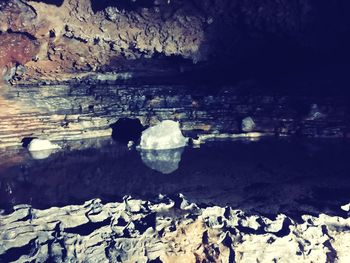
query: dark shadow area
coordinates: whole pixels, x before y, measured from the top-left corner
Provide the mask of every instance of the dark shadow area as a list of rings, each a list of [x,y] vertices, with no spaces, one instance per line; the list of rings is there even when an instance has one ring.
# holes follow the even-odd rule
[[[64,1],[65,0],[34,0],[32,1],[38,2],[42,2],[50,5],[54,5],[58,7],[62,5]]]
[[[78,234],[82,236],[87,236],[91,234],[95,230],[105,226],[110,225],[111,221],[110,218],[107,218],[107,219],[101,222],[89,222],[85,224],[72,228],[65,228],[65,232],[74,234]]]
[[[12,248],[7,251],[7,253],[0,255],[0,262],[11,262],[19,260],[22,255],[33,255],[36,253],[36,249],[35,240],[31,240],[27,245],[22,245],[24,246]]]
[[[144,129],[144,128],[139,119],[124,118],[120,118],[117,122],[109,126],[112,128],[112,138],[116,141],[121,143],[125,143],[125,144],[131,141],[137,142],[141,137],[141,134]]]
[[[21,142],[23,147],[26,148],[28,147],[32,140],[38,138],[36,137],[26,137],[24,138],[23,138]]]
[[[247,38],[241,39],[239,43],[229,42],[232,40],[223,38],[223,42],[231,47],[231,52],[219,54],[205,62],[193,67],[195,69],[186,76],[192,78],[208,83],[236,84],[247,80],[252,81],[257,84],[262,91],[275,91],[299,94],[302,92],[312,94],[350,94],[349,86],[350,82],[347,72],[350,70],[350,51],[348,47],[350,44],[350,31],[340,36],[337,40],[328,47],[320,47],[309,45],[303,45],[293,39],[269,34],[264,34],[262,39]],[[221,46],[215,46],[215,43],[211,43],[209,48],[214,49],[223,50]],[[336,38],[339,36],[331,36]]]
[[[154,0],[140,0],[136,1],[126,0],[91,0],[91,4],[92,8],[95,13],[99,11],[101,11],[108,7],[116,7],[120,10],[131,11],[136,10],[140,8],[150,8],[154,6]]]
[[[349,94],[350,81],[347,73],[350,69],[350,19],[348,15],[350,8],[349,2],[341,0],[335,1],[308,1],[308,5],[300,1],[281,1],[273,5],[270,0],[260,4],[260,10],[250,1],[236,3],[227,1],[225,8],[219,16],[213,9],[205,10],[205,2],[194,1],[197,5],[197,9],[208,14],[211,19],[211,24],[207,26],[206,35],[206,41],[200,46],[200,53],[209,54],[207,61],[193,66],[193,70],[186,77],[209,83],[217,83],[234,84],[249,80],[257,84],[259,90],[266,91],[278,91],[298,94],[303,91],[312,94]],[[222,10],[220,4],[217,4],[217,9]]]
[[[8,29],[6,32],[10,34],[16,34],[24,36],[33,41],[38,40],[33,35],[27,32],[23,32],[13,31],[12,29]],[[2,34],[1,31],[0,34]]]

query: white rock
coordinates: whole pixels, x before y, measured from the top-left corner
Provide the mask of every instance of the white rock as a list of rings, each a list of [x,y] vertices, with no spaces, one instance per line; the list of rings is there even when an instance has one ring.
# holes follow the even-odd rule
[[[264,229],[265,231],[269,232],[276,233],[282,230],[283,229],[283,225],[287,217],[284,215],[279,214],[276,218],[275,220],[270,220],[266,218],[264,218],[262,219],[266,225]]]
[[[28,150],[31,152],[38,151],[48,150],[55,149],[60,149],[61,147],[59,145],[51,143],[49,140],[37,139],[33,139],[28,146]]]
[[[350,212],[350,203],[342,206],[341,205],[341,209],[347,212]]]
[[[213,207],[209,207],[202,210],[202,216],[204,219],[204,221],[208,227],[219,229],[224,227],[224,219],[223,221],[224,216],[225,208],[215,206]]]
[[[248,228],[250,228],[254,230],[258,230],[261,226],[259,222],[258,223],[259,216],[249,216],[241,218],[240,222],[239,222],[241,226]]]
[[[142,133],[140,147],[142,149],[149,149],[159,150],[174,149],[186,146],[188,139],[183,136],[179,126],[179,123],[174,121],[169,120],[165,120],[155,126],[149,128]]]
[[[134,145],[134,141],[130,141],[127,143],[127,146],[130,150]]]

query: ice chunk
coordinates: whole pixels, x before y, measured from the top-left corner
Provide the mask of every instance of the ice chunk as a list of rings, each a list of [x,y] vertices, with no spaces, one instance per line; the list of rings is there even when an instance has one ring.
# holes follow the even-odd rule
[[[38,139],[34,139],[29,143],[28,148],[28,150],[31,152],[47,150],[55,149],[59,149],[61,148],[59,145],[51,143],[49,140]]]
[[[166,120],[142,132],[140,147],[142,149],[151,149],[158,150],[173,149],[182,147],[186,146],[188,139],[183,136],[179,126],[179,123],[174,121]]]
[[[172,173],[178,169],[181,159],[184,148],[180,148],[164,150],[141,150],[141,158],[145,165],[152,169],[160,172],[164,174],[168,174]]]

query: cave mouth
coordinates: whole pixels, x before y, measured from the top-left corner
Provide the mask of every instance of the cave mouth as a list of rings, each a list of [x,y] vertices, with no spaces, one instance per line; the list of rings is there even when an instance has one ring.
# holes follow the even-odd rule
[[[154,6],[154,0],[132,0],[134,1],[128,0],[91,0],[91,6],[94,13],[96,13],[100,11],[102,11],[108,7],[115,7],[119,10],[132,11],[134,11],[140,8],[150,8]]]

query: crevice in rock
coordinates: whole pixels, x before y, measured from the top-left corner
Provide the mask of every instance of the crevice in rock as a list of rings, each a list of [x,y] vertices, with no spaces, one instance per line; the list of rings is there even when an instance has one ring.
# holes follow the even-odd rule
[[[154,0],[132,0],[134,1],[128,0],[117,0],[119,1],[111,0],[91,0],[91,6],[94,13],[101,11],[107,8],[108,7],[115,7],[119,10],[131,11],[135,11],[140,8],[150,8],[154,6]]]
[[[157,259],[151,260],[150,259],[149,263],[162,263],[164,262],[160,260],[160,257],[155,258]]]
[[[6,32],[6,33],[16,35],[14,34],[18,35],[22,35],[33,41],[36,41],[37,39],[36,37],[31,34],[27,32],[17,31],[12,30],[14,29],[8,29]],[[0,31],[0,35],[2,34]]]
[[[281,238],[289,235],[291,231],[289,227],[289,226],[293,224],[292,223],[291,219],[287,218],[286,218],[283,223],[282,226],[281,230],[275,233],[269,232],[266,233],[274,234],[276,237]]]
[[[64,231],[68,233],[77,234],[81,235],[82,236],[87,236],[96,230],[102,227],[109,225],[111,221],[111,218],[108,218],[103,221],[94,223],[95,222],[89,222],[85,224],[72,228],[65,228]]]
[[[141,219],[142,220],[135,221],[133,222],[135,226],[135,230],[136,228],[141,234],[143,233],[150,227],[154,229],[155,229],[156,225],[156,213],[151,213],[149,214]]]
[[[40,2],[45,3],[49,5],[54,5],[58,7],[62,5],[64,1],[65,0],[31,0],[35,2]]]
[[[14,247],[7,250],[6,253],[0,255],[0,262],[12,262],[16,261],[23,255],[34,255],[36,250],[36,240],[37,238],[32,239],[27,245],[20,247]]]

